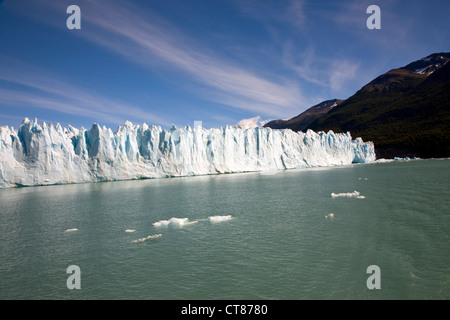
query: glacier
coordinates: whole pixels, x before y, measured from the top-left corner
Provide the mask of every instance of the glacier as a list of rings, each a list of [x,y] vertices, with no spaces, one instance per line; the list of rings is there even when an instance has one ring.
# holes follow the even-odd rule
[[[8,126],[0,126],[0,188],[137,179],[215,174],[304,168],[309,167],[346,165],[353,163],[370,163],[376,160],[374,144],[358,138],[353,140],[350,133],[316,132],[309,130],[305,133],[259,127],[246,129],[231,127],[206,129],[201,127],[191,127],[163,129],[159,126],[135,125],[128,121],[114,132],[109,128],[95,124],[88,130],[84,128],[79,129],[69,126],[65,128],[58,124],[39,124],[37,119],[31,120],[25,118],[18,130]]]

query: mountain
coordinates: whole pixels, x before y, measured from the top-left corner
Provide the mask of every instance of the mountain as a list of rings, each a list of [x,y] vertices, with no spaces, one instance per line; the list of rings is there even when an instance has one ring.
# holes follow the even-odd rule
[[[352,136],[360,137],[365,141],[374,141],[377,158],[410,157],[450,157],[450,81],[450,53],[435,53],[409,64],[403,67],[391,70],[379,76],[364,86],[352,96],[327,112],[316,118],[301,130],[311,129],[317,131],[351,132]],[[295,131],[300,129],[294,125],[284,126]],[[286,121],[285,124],[296,118],[303,117],[301,115]]]
[[[265,124],[264,127],[268,127],[274,129],[285,129],[289,128],[295,131],[305,131],[311,123],[319,117],[329,112],[333,108],[337,106],[345,100],[333,99],[331,100],[324,101],[316,105],[311,107],[304,112],[293,118],[286,120],[273,120]]]
[[[137,125],[127,122],[113,133],[111,129],[94,124],[90,130],[72,128],[64,128],[59,125],[38,124],[36,120],[25,119],[17,131],[7,126],[0,126],[0,188],[7,187],[59,184],[103,181],[200,175],[223,173],[258,171],[301,168],[315,166],[331,166],[355,163],[373,162],[375,158],[373,143],[351,138],[350,134],[304,132],[283,131],[260,127],[244,129],[230,127],[213,129],[195,128],[174,128],[166,131],[157,126]]]

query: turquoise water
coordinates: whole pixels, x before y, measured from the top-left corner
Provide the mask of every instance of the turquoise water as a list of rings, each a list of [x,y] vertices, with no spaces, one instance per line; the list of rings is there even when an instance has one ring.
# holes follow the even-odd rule
[[[39,187],[0,190],[0,299],[450,299],[450,159],[367,164],[334,168],[194,177]],[[80,267],[80,289],[68,290],[66,281],[70,275],[66,271],[71,264]],[[379,266],[381,288],[370,290],[366,284],[370,264]],[[152,223],[173,218],[186,218],[196,223],[174,227],[155,227]],[[356,190],[365,198],[331,197],[331,193],[350,193]],[[229,216],[233,219],[215,223],[208,222],[208,216]],[[160,238],[137,243],[132,241],[160,233]]]

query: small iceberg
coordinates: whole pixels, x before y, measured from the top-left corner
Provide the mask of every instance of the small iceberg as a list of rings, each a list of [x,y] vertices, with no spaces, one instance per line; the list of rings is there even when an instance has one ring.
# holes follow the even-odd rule
[[[187,218],[176,218],[174,217],[168,220],[161,220],[153,223],[153,226],[158,227],[179,227],[177,228],[183,227],[183,226],[197,223],[199,221],[189,221],[189,219]]]
[[[231,215],[227,215],[221,216],[217,215],[219,216],[212,216],[208,217],[208,221],[211,223],[217,223],[230,220],[232,219],[232,217]]]
[[[74,232],[79,230],[76,228],[69,228],[71,229],[66,229],[65,232]]]
[[[327,215],[324,217],[327,219],[334,219],[335,215],[334,217],[334,213],[331,213]]]
[[[133,229],[126,229],[125,232],[127,233],[131,233],[137,231]]]
[[[354,192],[350,193],[341,193],[335,194],[337,193],[331,193],[331,197],[333,198],[342,197],[355,198],[360,199],[364,199],[365,197],[366,196],[361,196],[359,192],[355,190]]]
[[[146,237],[131,241],[133,242],[131,243],[140,243],[144,242],[148,240],[153,240],[158,239],[163,236],[161,235],[163,234],[157,234],[153,235],[150,235]]]
[[[407,157],[401,158],[403,157],[394,157],[394,161],[405,161],[416,160],[420,160],[420,157],[412,157],[414,158]]]

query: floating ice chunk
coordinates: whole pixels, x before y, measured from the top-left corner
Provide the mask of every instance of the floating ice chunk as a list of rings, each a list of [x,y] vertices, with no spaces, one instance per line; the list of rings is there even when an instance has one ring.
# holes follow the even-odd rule
[[[181,227],[188,223],[188,218],[171,218],[169,221],[169,222],[168,226],[175,227]]]
[[[166,226],[171,227],[181,227],[183,226],[197,223],[199,221],[189,221],[189,219],[187,218],[176,218],[174,217],[168,220],[161,220],[157,222],[153,223],[153,226],[158,227],[162,227]]]
[[[132,243],[139,243],[144,242],[148,240],[152,240],[157,239],[163,236],[161,235],[163,234],[156,234],[154,235],[150,235],[146,237],[137,239],[138,240],[133,240]]]
[[[334,217],[334,213],[331,213],[327,215],[324,217],[327,219],[334,219],[335,215]]]
[[[341,193],[335,194],[337,193],[331,193],[331,197],[333,198],[342,197],[356,198],[360,199],[364,199],[365,197],[366,196],[361,196],[359,192],[355,190],[354,192],[350,193]]]
[[[169,220],[160,220],[162,221],[155,222],[154,221],[153,226],[158,227],[164,226],[168,226],[169,222],[170,224]]]
[[[223,216],[212,216],[208,217],[208,221],[211,223],[216,223],[230,220],[233,217],[230,215],[225,215]]]
[[[125,232],[127,233],[131,233],[136,231],[133,229],[126,229]]]
[[[78,229],[76,228],[69,228],[71,229],[66,229],[65,232],[71,232],[78,231]]]

